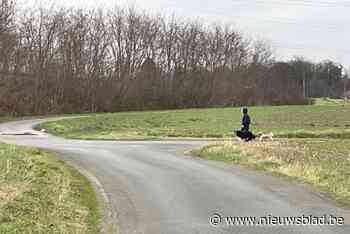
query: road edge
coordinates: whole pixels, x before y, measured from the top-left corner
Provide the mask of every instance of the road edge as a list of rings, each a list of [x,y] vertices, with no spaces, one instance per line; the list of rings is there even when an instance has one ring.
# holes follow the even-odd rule
[[[119,233],[117,215],[113,208],[108,195],[104,189],[102,183],[94,175],[83,168],[79,166],[72,162],[64,160],[64,164],[65,163],[75,169],[85,177],[89,180],[94,189],[99,206],[99,209],[101,213],[101,221],[99,225],[100,233],[103,234]],[[58,152],[54,152],[55,154],[62,155],[62,153]]]

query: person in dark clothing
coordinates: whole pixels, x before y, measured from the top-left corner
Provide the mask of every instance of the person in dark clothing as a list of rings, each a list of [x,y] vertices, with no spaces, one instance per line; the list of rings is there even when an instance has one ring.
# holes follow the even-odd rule
[[[242,131],[249,131],[250,123],[251,122],[250,117],[248,114],[248,110],[247,108],[243,108],[242,113],[243,113],[242,124],[243,128],[242,126]]]
[[[249,115],[248,114],[248,110],[247,108],[243,108],[242,111],[243,116],[242,119],[242,128],[240,131],[236,131],[236,135],[243,140],[247,141],[247,142],[255,139],[256,137],[250,130],[250,126],[251,120]]]

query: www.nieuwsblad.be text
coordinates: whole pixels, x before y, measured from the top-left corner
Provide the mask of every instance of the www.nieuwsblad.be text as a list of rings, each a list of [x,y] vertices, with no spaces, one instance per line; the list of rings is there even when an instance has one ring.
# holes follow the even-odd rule
[[[229,216],[225,217],[220,214],[216,213],[209,218],[209,223],[214,227],[223,226],[221,225],[232,226],[294,226],[343,226],[345,223],[345,219],[342,217],[338,217],[331,215],[318,216],[308,215],[284,217],[270,215],[262,217],[258,217],[248,216],[244,217],[236,216]]]

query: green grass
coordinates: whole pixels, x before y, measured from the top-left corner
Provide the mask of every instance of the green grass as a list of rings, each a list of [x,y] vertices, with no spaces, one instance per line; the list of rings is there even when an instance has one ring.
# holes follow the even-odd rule
[[[0,144],[0,233],[91,233],[98,233],[99,215],[98,206],[94,191],[90,183],[79,172],[56,159],[51,155],[42,151],[28,148],[17,147],[10,145]]]
[[[0,123],[8,122],[14,120],[15,120],[15,118],[6,116],[0,116]]]
[[[57,121],[43,124],[42,127],[46,129],[53,134],[68,138],[85,139],[153,139],[179,137],[184,138],[222,138],[231,137],[233,129],[240,129],[241,114],[239,108],[213,108],[211,109],[197,109],[166,111],[132,112],[109,114],[93,114],[83,118]],[[253,120],[252,129],[255,133],[262,132],[273,132],[277,137],[296,138],[317,138],[321,137],[336,138],[350,138],[350,105],[332,105],[287,106],[273,107],[256,107],[250,108],[250,114]]]
[[[317,105],[324,105],[328,106],[333,105],[348,105],[349,103],[349,101],[346,102],[344,99],[339,99],[323,98],[316,98],[318,99],[314,99],[314,104]]]
[[[266,171],[276,174],[286,176],[312,185],[321,191],[332,196],[335,200],[344,205],[350,206],[350,140],[326,140],[318,139],[296,140],[284,140],[276,142],[235,143],[225,143],[208,146],[192,152],[196,155],[209,160],[216,160],[241,165],[259,170]]]

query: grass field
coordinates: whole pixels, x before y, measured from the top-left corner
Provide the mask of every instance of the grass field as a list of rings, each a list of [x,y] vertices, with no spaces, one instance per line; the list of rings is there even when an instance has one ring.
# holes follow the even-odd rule
[[[202,149],[193,151],[194,155],[210,160],[217,160],[240,165],[281,175],[310,184],[317,188],[321,191],[330,195],[341,204],[350,206],[350,140],[320,139],[297,140],[299,139],[286,139],[275,142],[234,143],[230,142],[217,144],[205,147]]]
[[[80,233],[98,233],[99,214],[96,197],[90,183],[74,169],[55,159],[53,156],[41,151],[33,149],[18,147],[10,145],[0,144],[0,233]]]
[[[8,122],[14,120],[15,118],[10,117],[0,116],[0,123]]]
[[[91,139],[153,139],[177,137],[188,138],[220,138],[231,137],[233,130],[240,128],[241,114],[239,108],[215,108],[211,109],[200,109],[165,111],[141,112],[127,112],[123,113],[91,115],[83,118],[44,123],[41,127],[46,129],[53,134],[68,138]],[[277,137],[298,138],[318,138],[322,137],[337,138],[350,138],[350,104],[343,105],[342,102],[335,103],[319,100],[317,105],[301,106],[259,107],[250,108],[250,114],[253,121],[252,128],[254,132],[273,132]]]

